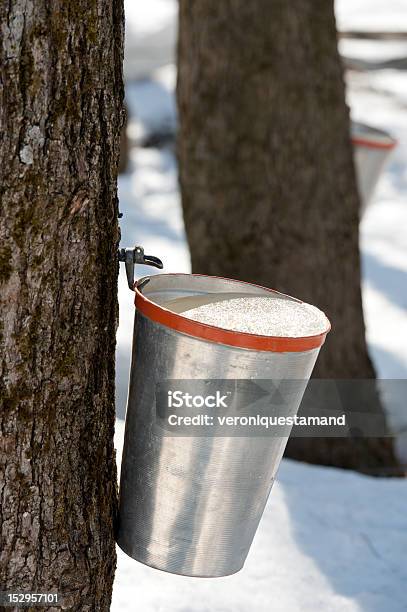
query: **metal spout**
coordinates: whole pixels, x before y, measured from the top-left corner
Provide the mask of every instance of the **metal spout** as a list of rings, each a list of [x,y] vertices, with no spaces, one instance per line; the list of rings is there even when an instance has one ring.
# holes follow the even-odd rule
[[[134,275],[134,268],[135,264],[149,265],[161,269],[163,268],[163,262],[158,258],[151,255],[145,255],[144,250],[142,247],[138,245],[132,248],[122,248],[118,250],[118,260],[125,263],[127,279],[129,288],[133,291],[135,282]]]

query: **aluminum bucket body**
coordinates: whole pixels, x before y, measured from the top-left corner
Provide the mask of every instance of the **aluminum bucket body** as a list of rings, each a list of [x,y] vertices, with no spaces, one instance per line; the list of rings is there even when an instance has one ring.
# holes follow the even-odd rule
[[[185,379],[276,379],[308,380],[327,331],[320,337],[290,339],[258,337],[251,334],[235,334],[197,323],[169,311],[170,305],[181,298],[203,300],[210,293],[270,295],[269,290],[249,284],[209,277],[182,274],[153,276],[142,282],[136,298],[136,314],[120,490],[120,513],[117,540],[121,548],[132,557],[147,565],[176,574],[206,577],[225,576],[236,572],[243,566],[270,492],[287,440],[280,437],[220,437],[214,432],[207,436],[181,436],[170,435],[156,426],[155,395],[157,386],[164,380]],[[290,414],[297,412],[302,393],[291,399]],[[275,293],[276,299],[293,299]]]
[[[389,156],[397,144],[395,139],[386,132],[360,123],[352,122],[352,140],[354,151],[354,156],[358,188],[361,201],[360,218],[364,214],[370,202],[378,181]]]

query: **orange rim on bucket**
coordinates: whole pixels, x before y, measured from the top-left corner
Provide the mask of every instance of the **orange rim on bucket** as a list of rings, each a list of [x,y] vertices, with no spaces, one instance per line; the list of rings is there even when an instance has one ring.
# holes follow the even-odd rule
[[[327,334],[331,328],[328,318],[327,321],[327,330],[317,335],[299,337],[265,336],[225,329],[192,320],[181,314],[175,313],[168,309],[153,302],[143,295],[137,283],[135,283],[135,305],[138,312],[150,319],[166,327],[199,339],[241,348],[259,351],[284,352],[302,352],[320,348],[323,344]],[[236,281],[243,285],[247,285],[289,298],[301,303],[301,301],[271,289],[243,281]],[[193,276],[211,278],[204,275],[195,274],[186,276]],[[226,280],[232,280],[221,277],[211,277]]]

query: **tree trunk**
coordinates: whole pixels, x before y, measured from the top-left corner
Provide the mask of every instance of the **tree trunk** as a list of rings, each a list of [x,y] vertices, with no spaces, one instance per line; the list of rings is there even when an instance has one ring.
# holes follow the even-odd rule
[[[325,311],[332,323],[332,330],[318,360],[316,375],[321,378],[374,378],[374,371],[367,352],[361,300],[358,240],[359,205],[349,133],[349,118],[344,96],[343,75],[337,48],[333,2],[318,0],[312,2],[277,0],[225,0],[221,2],[180,0],[179,67],[177,91],[180,123],[178,148],[183,209],[194,272],[237,278],[272,287],[314,304]],[[288,456],[313,462],[366,470],[395,465],[391,442],[387,440],[297,439],[289,441]]]
[[[114,359],[117,312],[117,266],[116,249],[118,240],[116,179],[122,109],[123,2],[100,0],[84,1],[17,0],[1,4],[2,49],[1,139],[0,298],[1,450],[1,539],[0,590],[59,592],[66,610],[109,610],[115,565],[113,524],[116,507],[116,472],[113,442],[114,420]]]

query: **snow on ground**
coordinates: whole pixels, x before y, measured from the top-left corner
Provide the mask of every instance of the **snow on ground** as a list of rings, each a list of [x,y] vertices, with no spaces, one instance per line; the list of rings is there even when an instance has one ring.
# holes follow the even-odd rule
[[[128,128],[129,136],[139,142],[152,133],[166,134],[175,132],[177,120],[174,93],[176,78],[176,70],[175,65],[170,63],[152,71],[150,78],[131,82],[126,85],[126,101],[130,120]]]
[[[407,353],[405,340],[407,336],[407,127],[407,95],[401,84],[407,85],[407,73],[391,70],[364,73],[352,73],[348,75],[348,101],[355,119],[389,131],[397,139],[398,143],[377,186],[371,203],[360,225],[360,241],[362,257],[362,292],[368,344],[379,379],[407,379]],[[399,394],[400,386],[387,384],[384,398],[393,432],[405,432],[396,439],[400,458],[407,463],[407,418],[406,399]]]
[[[407,54],[407,40],[395,41],[386,41],[350,39],[341,39],[339,42],[339,48],[340,52],[344,57],[349,58],[363,60],[367,62],[383,62],[396,59],[405,58]],[[407,30],[407,22],[406,27]]]
[[[112,608],[113,612],[258,612],[361,612],[404,612],[406,608],[405,586],[407,579],[407,565],[403,562],[407,545],[406,482],[399,480],[381,480],[335,469],[310,466],[284,460],[244,568],[234,576],[212,579],[186,578],[165,573],[145,566],[129,558],[119,549]],[[117,444],[121,449],[123,424],[119,422]]]
[[[120,177],[119,186],[120,210],[124,215],[121,221],[121,246],[132,246],[139,244],[144,247],[145,253],[157,256],[164,260],[164,272],[190,272],[189,254],[186,242],[178,191],[175,159],[171,150],[160,150],[152,148],[138,148],[131,151],[132,171]],[[117,337],[116,367],[117,371],[116,390],[117,417],[124,419],[128,376],[131,353],[134,310],[134,294],[128,288],[124,265],[121,265],[119,280],[119,318],[120,322]],[[141,277],[159,272],[155,268],[144,266],[136,266],[136,276]]]
[[[118,550],[118,564],[112,606],[113,612],[267,612],[271,609],[277,612],[360,612],[400,612],[407,609],[405,556],[407,548],[407,482],[398,480],[376,479],[334,469],[304,465],[284,459],[245,567],[238,574],[226,578],[200,579],[173,576],[141,565]],[[348,78],[348,96],[354,118],[391,131],[400,142],[378,184],[372,203],[360,224],[363,273],[363,297],[369,347],[380,378],[407,378],[407,233],[407,126],[406,73],[388,70],[363,74],[351,73]],[[130,171],[119,179],[119,190],[123,247],[141,243],[147,252],[164,258],[165,271],[190,272],[190,263],[181,214],[175,162],[171,149],[132,148]],[[151,0],[140,9],[128,0],[126,6],[129,19],[128,31],[139,32],[134,40],[127,41],[127,75],[150,78],[128,84],[127,95],[131,118],[128,132],[137,140],[154,131],[174,130],[176,119],[173,93],[175,78],[170,41],[174,39],[175,0]],[[407,24],[407,6],[404,0],[336,0],[339,27],[351,29],[403,29],[402,24]],[[117,407],[116,446],[120,457],[123,440],[124,419],[134,311],[133,295],[128,288],[123,265],[119,281],[120,323],[117,339]],[[405,53],[403,45],[390,51],[378,43],[371,43],[351,56],[379,60]],[[398,431],[407,425],[405,398],[386,397],[393,427]],[[138,276],[154,273],[153,268],[137,267]],[[142,50],[134,60],[135,49]]]
[[[150,0],[142,5],[134,1],[125,0],[126,40],[124,71],[126,79],[138,79],[149,76],[153,70],[166,64],[174,62],[177,31],[177,22],[178,6],[177,0]],[[344,31],[348,30],[377,31],[407,31],[407,12],[405,0],[335,0],[335,6],[338,29]],[[385,60],[391,57],[405,57],[407,41],[393,41],[373,44],[368,41],[359,41],[343,40],[339,46],[346,56],[373,60],[378,59]]]
[[[405,0],[335,0],[335,9],[338,29],[344,31],[348,30],[377,31],[403,31],[407,31],[407,9]]]
[[[125,0],[126,33],[125,48],[124,74],[126,79],[138,79],[149,76],[154,69],[170,62],[174,61],[176,35],[176,27],[178,6],[177,0],[149,0],[142,4],[133,0]]]

